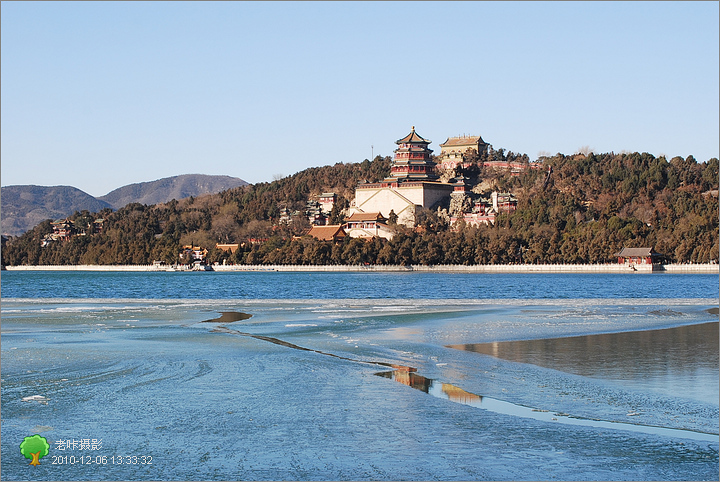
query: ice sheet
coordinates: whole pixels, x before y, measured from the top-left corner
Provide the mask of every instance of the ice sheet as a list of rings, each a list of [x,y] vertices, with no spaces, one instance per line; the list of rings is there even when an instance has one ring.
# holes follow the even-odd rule
[[[2,300],[2,472],[5,479],[63,480],[154,479],[213,480],[416,480],[547,479],[610,480],[715,479],[718,471],[718,444],[657,433],[630,432],[609,427],[572,426],[454,403],[377,376],[379,363],[413,368],[420,375],[490,400],[610,423],[634,424],[718,434],[718,406],[676,394],[632,389],[610,380],[448,348],[446,344],[538,339],[694,325],[718,320],[705,310],[718,306],[713,299],[616,300],[276,300]],[[71,438],[103,439],[102,454],[151,455],[153,465],[57,465],[44,458],[39,467],[28,467],[17,445],[38,426],[50,442]],[[224,333],[213,322],[225,312],[248,313],[253,317],[224,325]],[[42,396],[48,404],[22,402],[32,396]]]

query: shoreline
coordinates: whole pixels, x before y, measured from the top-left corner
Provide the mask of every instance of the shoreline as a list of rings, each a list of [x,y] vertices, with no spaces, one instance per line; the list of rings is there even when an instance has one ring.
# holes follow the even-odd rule
[[[700,264],[637,265],[603,264],[592,265],[586,264],[519,265],[413,265],[409,266],[393,265],[215,265],[206,271],[227,272],[392,272],[443,272],[466,273],[661,273],[720,274],[720,264]],[[5,266],[6,271],[76,271],[121,272],[189,272],[198,270],[178,268],[172,266],[144,265],[38,265],[34,266]]]

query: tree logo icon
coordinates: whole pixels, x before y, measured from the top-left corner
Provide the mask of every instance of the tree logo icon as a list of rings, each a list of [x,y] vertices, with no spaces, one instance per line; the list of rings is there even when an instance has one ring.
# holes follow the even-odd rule
[[[39,465],[39,459],[49,454],[49,445],[45,437],[35,434],[36,435],[25,437],[20,446],[21,454],[26,458],[31,459],[30,465],[36,466]]]

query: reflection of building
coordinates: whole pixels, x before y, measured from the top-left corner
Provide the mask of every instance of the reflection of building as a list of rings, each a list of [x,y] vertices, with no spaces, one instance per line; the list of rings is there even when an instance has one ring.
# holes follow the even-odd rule
[[[414,372],[414,369],[398,369],[392,372],[385,372],[376,374],[385,377],[390,378],[398,382],[424,392],[429,393],[439,398],[443,398],[437,390],[439,388],[443,395],[453,402],[469,405],[479,405],[482,401],[483,397],[466,391],[454,385],[445,383],[438,384],[433,379],[427,378]]]
[[[442,144],[440,144],[441,150],[440,156],[438,162],[444,169],[453,169],[459,165],[463,167],[467,167],[471,164],[469,158],[471,154],[476,155],[486,151],[489,145],[479,136],[464,136],[460,137],[453,137],[449,138]]]
[[[467,404],[480,403],[483,397],[466,391],[458,387],[451,384],[443,383],[442,386],[442,391],[447,395],[450,400],[460,403]]]
[[[344,228],[349,237],[360,238],[367,238],[380,237],[390,240],[394,235],[394,231],[386,223],[387,220],[379,213],[354,213],[345,221]]]
[[[392,372],[392,378],[396,381],[403,384],[422,391],[428,393],[433,381],[433,380],[417,374],[408,370],[398,370]]]
[[[396,141],[398,145],[391,168],[391,175],[380,182],[359,184],[356,189],[354,204],[350,209],[350,213],[380,213],[387,218],[392,210],[397,216],[397,223],[412,227],[415,223],[415,212],[418,207],[431,208],[450,194],[454,190],[451,184],[437,182],[438,176],[435,172],[435,165],[431,158],[432,149],[427,148],[431,141],[423,138],[416,133],[413,125],[411,132],[403,138]]]

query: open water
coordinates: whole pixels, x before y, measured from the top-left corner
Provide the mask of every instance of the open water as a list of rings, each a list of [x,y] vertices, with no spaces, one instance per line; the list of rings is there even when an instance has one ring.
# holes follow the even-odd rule
[[[1,380],[2,388],[1,479],[11,480],[718,480],[718,275],[660,274],[599,274],[309,273],[242,273],[12,272],[2,273]],[[36,433],[48,440],[50,452],[34,467],[20,452],[20,442]]]

